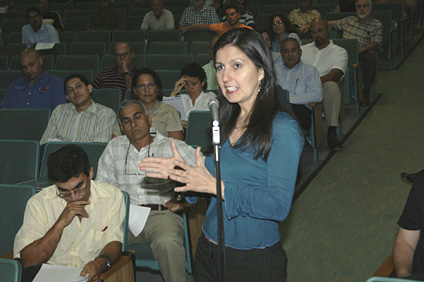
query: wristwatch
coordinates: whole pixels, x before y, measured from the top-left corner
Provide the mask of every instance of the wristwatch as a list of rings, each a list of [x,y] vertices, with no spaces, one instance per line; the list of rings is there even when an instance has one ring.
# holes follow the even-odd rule
[[[108,267],[109,269],[111,265],[111,261],[109,257],[109,256],[102,254],[95,258],[96,261],[99,258],[104,258],[106,260],[106,264],[103,269],[103,271],[108,269]]]
[[[125,72],[123,73],[124,77],[126,75],[132,76],[134,74],[130,71],[129,72]]]

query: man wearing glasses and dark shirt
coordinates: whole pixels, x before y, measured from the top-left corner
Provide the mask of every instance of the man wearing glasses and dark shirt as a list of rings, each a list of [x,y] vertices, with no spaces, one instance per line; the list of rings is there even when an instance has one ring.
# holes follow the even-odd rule
[[[114,47],[114,54],[115,66],[106,68],[100,72],[98,76],[94,80],[92,84],[93,88],[97,89],[101,89],[112,88],[121,90],[122,97],[122,101],[125,100],[126,89],[131,89],[132,75],[136,68],[133,64],[134,52],[131,47],[127,42],[118,42]]]
[[[20,258],[23,269],[22,281],[31,281],[43,263],[57,265],[83,268],[80,274],[83,278],[88,276],[88,281],[98,281],[102,272],[119,259],[122,250],[123,232],[122,224],[125,217],[125,204],[122,192],[112,185],[92,181],[93,175],[93,169],[90,164],[86,153],[79,147],[75,145],[67,145],[49,156],[47,165],[49,180],[55,184],[45,188],[29,200],[26,207],[23,225],[15,236],[14,251],[15,258]]]

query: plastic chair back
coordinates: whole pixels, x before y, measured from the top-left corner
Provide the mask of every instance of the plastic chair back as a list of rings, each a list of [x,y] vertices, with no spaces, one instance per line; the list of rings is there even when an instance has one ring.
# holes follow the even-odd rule
[[[107,107],[111,108],[117,114],[121,103],[121,90],[119,89],[93,89],[92,96],[92,98],[95,102]]]
[[[36,141],[40,140],[47,126],[50,116],[50,109],[2,109],[0,112],[0,139],[34,140]]]
[[[21,264],[17,261],[16,260],[0,258],[0,281],[9,282],[19,282],[21,281],[21,277],[22,269]]]
[[[0,184],[0,210],[4,216],[0,217],[0,222],[3,227],[0,233],[0,257],[13,250],[14,241],[16,234],[22,225],[27,201],[35,194],[35,189],[31,186],[8,185]],[[0,281],[10,281],[8,280],[2,280],[0,275]],[[0,271],[1,276],[2,271]]]

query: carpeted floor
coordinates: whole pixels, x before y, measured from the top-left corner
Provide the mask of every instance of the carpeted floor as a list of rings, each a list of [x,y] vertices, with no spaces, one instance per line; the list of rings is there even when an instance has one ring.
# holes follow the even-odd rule
[[[422,143],[424,139],[424,42],[421,42],[413,53],[397,71],[380,72],[376,89],[378,93],[383,93],[382,97],[344,144],[344,148],[338,152],[334,156],[296,201],[289,216],[282,225],[283,243],[289,258],[288,276],[289,282],[322,281],[365,281],[384,260],[390,254],[397,228],[396,224],[407,198],[410,186],[402,182],[398,176],[401,171],[417,171],[424,168],[424,147]]]

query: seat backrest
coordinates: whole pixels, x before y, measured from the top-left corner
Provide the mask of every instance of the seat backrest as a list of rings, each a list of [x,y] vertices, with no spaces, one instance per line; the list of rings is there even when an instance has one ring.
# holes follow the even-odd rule
[[[29,198],[35,194],[35,189],[31,186],[8,185],[0,184],[0,210],[3,215],[0,219],[0,223],[3,227],[0,233],[0,256],[1,256],[13,250],[14,239],[23,222],[24,215],[26,204]],[[2,280],[1,275],[0,277],[0,281],[11,281],[9,280]],[[2,272],[0,269],[0,275]]]
[[[154,54],[149,57],[148,61],[147,66],[148,67],[154,70],[164,69],[171,70],[180,70],[185,65],[193,62],[193,57],[191,54],[179,55],[158,55]]]
[[[333,43],[343,48],[347,51],[349,59],[348,64],[350,66],[351,66],[358,63],[358,40],[356,39],[333,39]]]
[[[187,42],[189,46],[190,46],[193,41],[208,41],[210,42],[214,36],[217,36],[217,33],[213,31],[207,30],[198,31],[192,30],[190,30],[185,33],[184,32],[184,36],[183,40]]]
[[[25,18],[4,18],[1,22],[1,31],[7,34],[11,32],[20,32],[25,24],[27,24],[27,20],[25,16]]]
[[[71,31],[76,31],[76,32],[85,30],[85,26],[87,21],[87,17],[82,16],[78,16],[76,17],[67,17],[63,19],[64,21],[64,25],[66,29],[66,30]],[[84,4],[84,2],[78,2],[75,4]]]
[[[61,55],[57,57],[56,64],[56,70],[82,70],[84,69],[93,71],[93,75],[95,76],[98,74],[99,62],[99,56],[97,55]]]
[[[93,81],[94,77],[93,70],[88,70],[84,69],[86,70],[49,70],[48,73],[59,77],[63,79],[64,80],[69,76],[76,73],[80,74],[86,77],[87,79],[90,83]]]
[[[190,53],[194,56],[192,57],[196,58],[198,54],[203,53],[207,53],[209,52],[210,44],[211,44],[210,41],[193,41],[191,44],[190,49]]]
[[[4,99],[3,98],[6,96],[8,89],[6,88],[1,88],[0,91],[0,101]]]
[[[127,19],[127,30],[139,30],[143,19],[143,17],[139,16],[128,16]]]
[[[106,48],[106,44],[103,42],[75,42],[71,43],[70,51],[70,55],[97,55],[101,57],[105,54]]]
[[[0,112],[0,139],[32,140],[39,141],[41,138],[47,126],[50,116],[50,109],[2,109]]]
[[[388,10],[392,11],[392,17],[398,21],[403,19],[403,6],[402,2],[381,2],[377,3],[373,3],[373,7],[372,8],[373,12],[380,11],[388,11]]]
[[[45,146],[41,164],[40,171],[39,180],[44,181],[48,180],[47,167],[47,163],[48,157],[51,153],[55,152],[66,145],[70,144],[74,144],[81,147],[85,151],[88,156],[90,164],[93,167],[94,173],[93,179],[95,179],[97,172],[98,161],[100,157],[107,145],[107,143],[96,143],[74,142],[48,142]]]
[[[11,56],[16,55],[20,55],[22,51],[26,48],[26,45],[22,43],[9,43],[9,44],[2,46],[0,46],[0,54],[3,55],[11,57]]]
[[[8,39],[8,43],[22,43],[22,32],[11,32],[10,34],[9,32]]]
[[[158,75],[162,84],[162,89],[170,89],[174,87],[176,80],[177,82],[180,78],[180,73],[182,73],[178,70],[157,70],[156,72]]]
[[[21,280],[21,276],[22,268],[20,263],[16,260],[1,258],[0,259],[0,281],[15,282],[20,282]]]
[[[112,42],[144,42],[145,38],[145,34],[144,30],[117,30],[112,33]],[[130,14],[132,10],[135,10],[131,8],[130,12]],[[151,10],[150,7],[149,10]]]
[[[97,103],[110,108],[117,114],[121,103],[121,90],[119,89],[93,89],[92,95],[92,99]]]
[[[111,36],[109,31],[101,30],[103,31],[79,31],[78,34],[78,42],[101,42],[105,43],[105,50],[109,50],[110,38]]]
[[[152,42],[175,42],[180,41],[180,31],[178,30],[159,30],[155,31],[151,30],[147,32],[147,52],[150,52],[151,49],[150,46]]]
[[[186,140],[185,138],[186,143],[194,147],[202,146],[200,151],[205,152],[211,148],[212,144],[212,134],[211,130],[212,126],[212,120],[211,115],[209,111],[191,111],[189,114],[188,119],[186,135]]]
[[[39,142],[31,140],[0,140],[0,184],[14,184],[26,181],[37,179],[40,154]]]
[[[150,54],[187,54],[187,42],[152,42],[150,48]]]
[[[23,76],[22,72],[17,70],[0,70],[0,78],[1,76],[0,83],[0,88],[9,88],[10,85],[15,79]]]
[[[62,12],[61,14],[63,15],[63,11],[73,9],[73,2],[67,2],[65,3],[51,3],[50,6],[51,11],[60,11]]]
[[[208,63],[209,63],[211,59],[209,54],[207,53],[198,53],[196,57],[196,61],[199,65],[203,66]]]
[[[383,27],[383,40],[381,48],[387,53],[391,52],[390,47],[390,37],[389,33],[391,32],[392,28],[392,12],[390,11],[373,11],[372,13],[372,17],[378,20],[382,23]]]
[[[0,70],[7,70],[9,66],[9,57],[7,56],[0,55]]]
[[[52,49],[44,50],[40,50],[38,51],[41,56],[50,55],[52,55],[55,59],[60,55],[65,55],[66,53],[67,47],[66,43],[56,43],[54,47]]]

